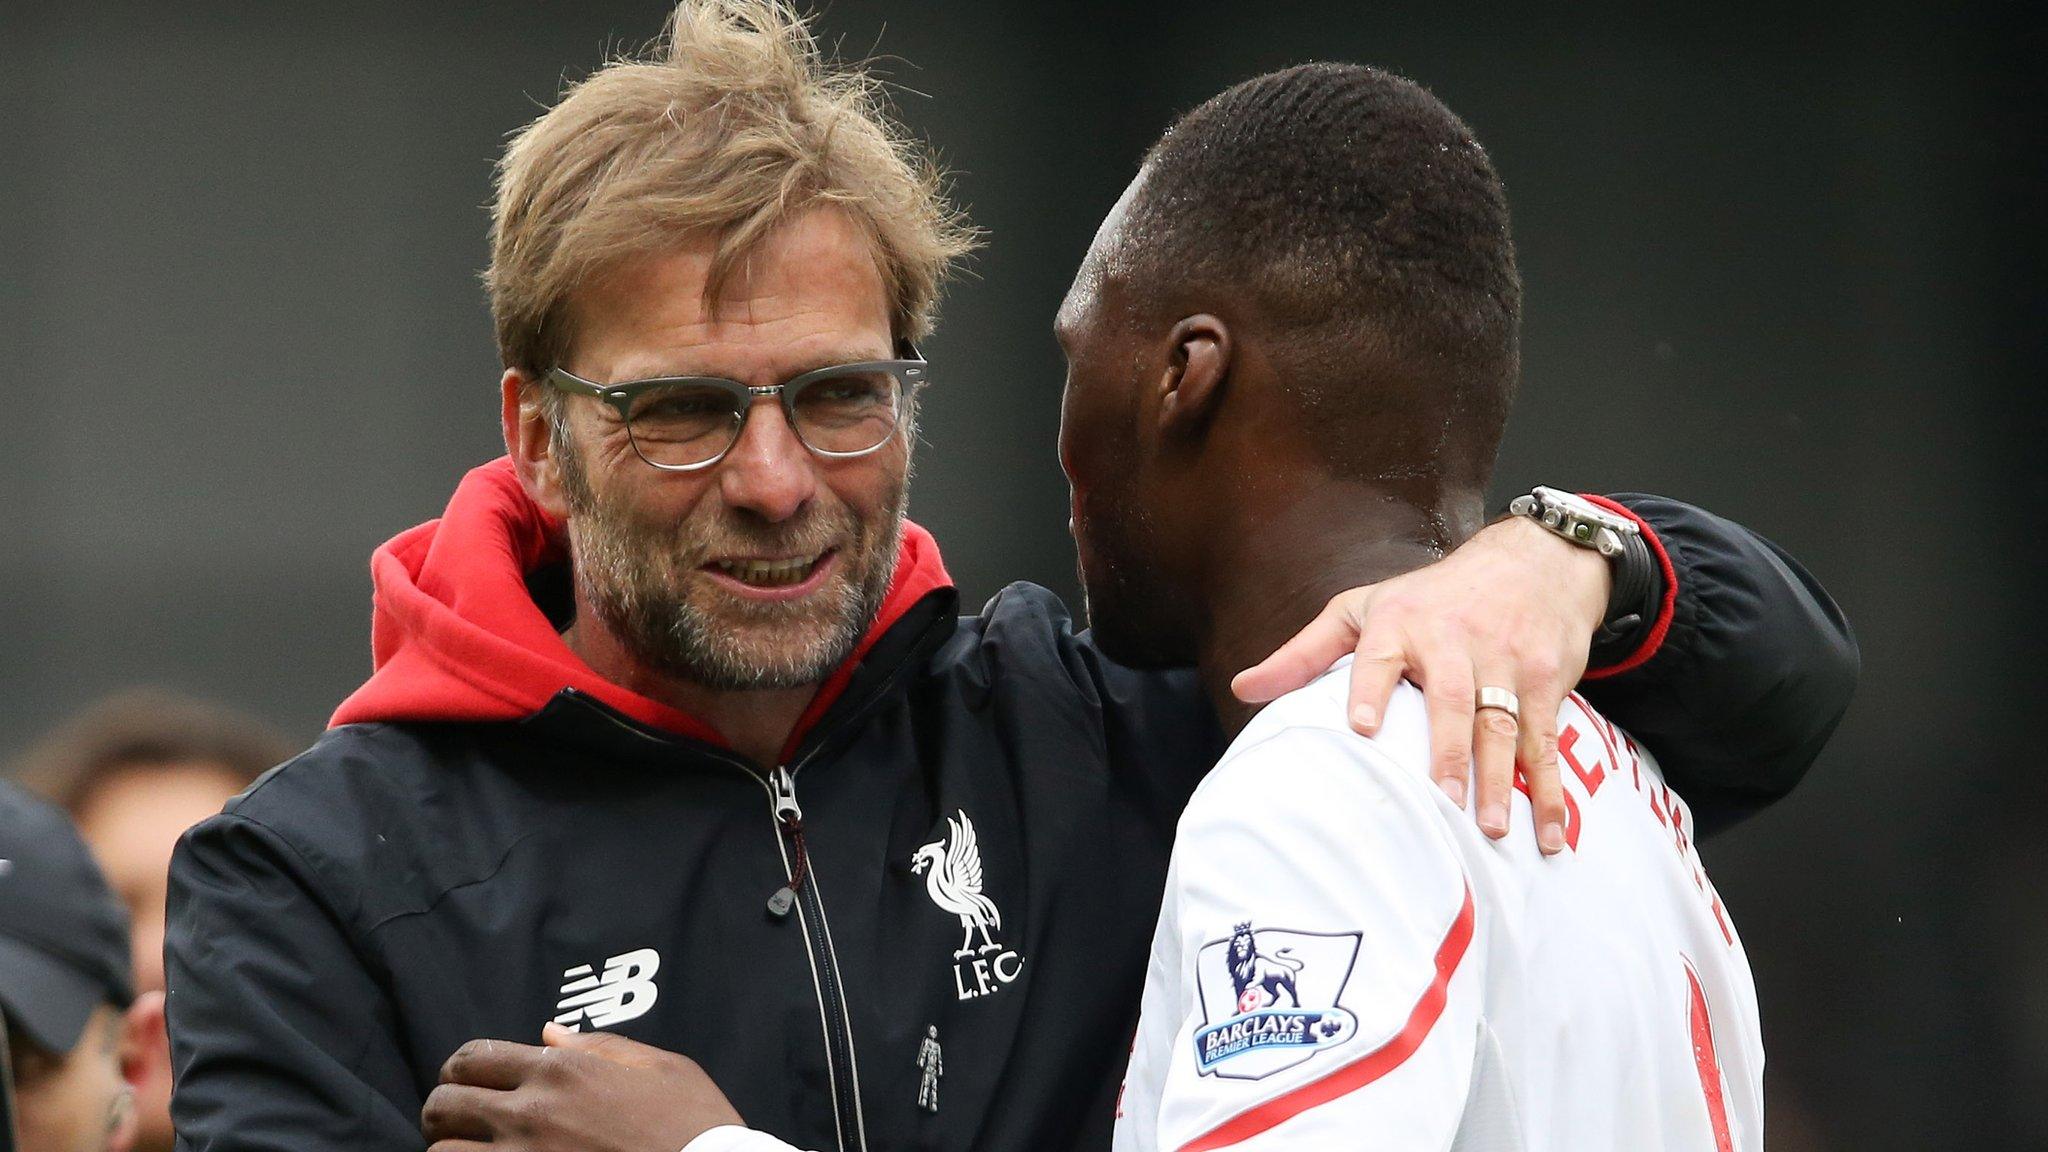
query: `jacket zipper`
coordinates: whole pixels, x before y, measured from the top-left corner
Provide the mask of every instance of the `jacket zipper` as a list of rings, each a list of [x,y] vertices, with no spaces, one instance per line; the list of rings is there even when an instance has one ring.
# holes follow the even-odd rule
[[[766,788],[787,883],[769,897],[768,911],[779,918],[796,909],[802,929],[827,1043],[827,1071],[833,1097],[835,1132],[841,1152],[867,1152],[856,1061],[846,1000],[819,890],[801,834],[802,811],[795,794],[794,775],[818,755],[829,742],[820,739],[791,766],[778,767],[772,774],[764,774],[747,760],[706,750],[707,757],[740,771]],[[908,670],[901,666],[887,675],[868,701],[841,720],[841,727],[850,726],[867,713]],[[595,711],[622,729],[651,740],[661,739],[628,724],[602,703],[572,688],[564,691],[596,705]]]
[[[821,737],[790,766],[778,767],[767,780],[787,882],[769,898],[768,911],[781,918],[793,906],[798,912],[812,966],[827,1038],[828,1073],[833,1093],[836,1129],[841,1152],[868,1152],[854,1044],[844,990],[817,879],[811,867],[802,832],[802,811],[795,794],[794,776],[831,743]],[[849,728],[867,713],[909,669],[901,665],[888,674],[866,702],[842,718],[837,728]],[[743,761],[732,761],[760,780],[761,775]]]
[[[802,823],[802,810],[796,799],[793,768],[779,766],[768,780],[787,883],[769,898],[768,910],[781,917],[795,906],[812,967],[827,1043],[828,1068],[839,1148],[844,1152],[867,1152],[853,1041],[844,990],[816,878],[811,869]]]

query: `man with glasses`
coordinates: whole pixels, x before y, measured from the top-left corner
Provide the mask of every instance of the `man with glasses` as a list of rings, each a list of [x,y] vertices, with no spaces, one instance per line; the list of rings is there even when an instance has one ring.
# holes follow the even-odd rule
[[[488,280],[502,359],[501,418],[509,456],[467,476],[440,519],[401,534],[376,554],[375,675],[340,708],[324,738],[188,836],[173,867],[168,962],[180,1137],[195,1150],[420,1148],[422,1128],[445,1149],[681,1147],[662,1102],[682,1059],[642,1049],[614,1064],[623,1036],[700,1059],[750,1124],[810,1148],[1066,1148],[1105,1145],[1177,810],[1225,742],[1192,675],[1134,672],[1109,662],[1045,590],[1015,585],[964,619],[932,538],[904,518],[920,361],[940,280],[968,241],[921,152],[888,128],[865,76],[825,69],[802,22],[766,1],[692,0],[678,8],[660,54],[600,69],[514,139],[502,164]],[[1596,634],[1614,711],[1664,751],[1696,803],[1729,820],[1790,788],[1839,714],[1854,678],[1854,649],[1834,608],[1789,560],[1741,529],[1668,500],[1630,498],[1650,530],[1613,564],[1521,522],[1490,527],[1437,567],[1338,600],[1304,641],[1241,687],[1254,696],[1285,689],[1361,641],[1360,706],[1380,708],[1404,668],[1418,667],[1445,715],[1442,780],[1466,781],[1480,823],[1502,831],[1519,740],[1544,837],[1563,830],[1547,733],[1483,724],[1473,749],[1472,693],[1488,685],[1555,702],[1580,678]]]

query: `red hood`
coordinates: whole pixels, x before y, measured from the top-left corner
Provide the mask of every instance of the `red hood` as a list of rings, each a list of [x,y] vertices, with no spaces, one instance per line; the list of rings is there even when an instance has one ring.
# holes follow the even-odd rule
[[[526,585],[529,572],[564,558],[561,524],[527,498],[508,457],[473,469],[460,484],[442,517],[403,532],[376,550],[371,563],[374,590],[372,645],[375,672],[336,712],[330,725],[377,721],[508,721],[533,716],[564,688],[573,688],[636,720],[667,731],[725,745],[725,740],[708,722],[603,680],[571,650],[533,600]],[[925,529],[905,522],[896,574],[876,621],[846,662],[823,683],[791,738],[792,745],[837,697],[875,640],[929,592],[951,585],[935,543]]]

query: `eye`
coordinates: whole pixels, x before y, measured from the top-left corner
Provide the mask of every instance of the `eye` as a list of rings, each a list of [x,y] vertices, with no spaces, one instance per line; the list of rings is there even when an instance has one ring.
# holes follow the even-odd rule
[[[830,412],[849,412],[877,406],[893,406],[897,381],[888,373],[863,373],[832,376],[813,381],[800,391],[794,402],[801,409],[811,409],[823,414]]]
[[[869,451],[885,441],[896,425],[901,394],[897,378],[890,372],[847,372],[819,378],[803,386],[790,398],[799,432],[813,448],[824,452],[849,454]]]
[[[730,415],[732,408],[731,398],[721,391],[705,388],[673,388],[653,391],[637,399],[632,406],[631,415],[634,420],[650,419],[663,420],[714,418]]]
[[[650,389],[636,397],[630,408],[628,420],[631,433],[643,450],[658,444],[685,444],[730,435],[737,426],[739,409],[735,397],[728,391],[714,386],[697,384],[678,384]]]

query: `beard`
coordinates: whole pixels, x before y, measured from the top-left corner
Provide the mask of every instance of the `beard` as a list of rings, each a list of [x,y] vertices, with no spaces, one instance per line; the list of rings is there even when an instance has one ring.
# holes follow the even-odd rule
[[[648,521],[615,492],[594,492],[573,445],[556,445],[569,512],[570,554],[579,598],[640,663],[663,674],[718,691],[800,688],[823,681],[849,656],[877,618],[895,573],[907,496],[908,476],[900,477],[881,515],[865,518],[843,503],[832,510],[811,506],[793,519],[775,524],[705,499],[683,523]],[[798,601],[756,601],[733,595],[701,569],[715,558],[738,555],[796,556],[817,554],[835,549],[835,565],[822,588]]]
[[[1159,554],[1152,542],[1154,527],[1128,492],[1089,502],[1093,509],[1090,515],[1076,517],[1079,571],[1086,615],[1098,647],[1114,661],[1132,669],[1163,669],[1187,666],[1196,661],[1188,627],[1189,605],[1150,559]]]

